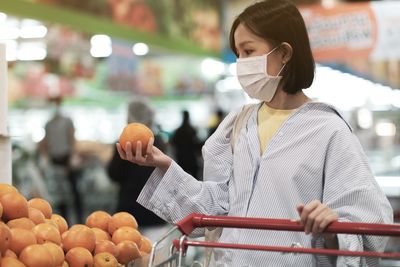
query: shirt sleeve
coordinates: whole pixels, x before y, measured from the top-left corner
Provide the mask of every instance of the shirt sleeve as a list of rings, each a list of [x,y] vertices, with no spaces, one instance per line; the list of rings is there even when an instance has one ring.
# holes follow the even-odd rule
[[[173,224],[177,222],[193,212],[211,215],[218,215],[227,214],[229,209],[229,183],[232,173],[232,166],[233,158],[230,143],[230,135],[236,112],[228,115],[218,128],[216,132],[207,140],[203,148],[204,166],[204,182],[199,181],[187,173],[174,161],[164,175],[161,170],[156,168],[150,177],[136,201],[165,220]]]
[[[368,160],[356,136],[348,129],[348,128],[338,130],[333,134],[329,143],[325,161],[324,176],[324,181],[323,202],[338,213],[339,217],[339,221],[346,222],[381,223],[386,224],[393,223],[393,211],[388,200],[377,183],[369,167]],[[339,250],[380,251],[384,251],[388,237],[338,234]],[[338,257],[335,264],[331,259],[332,266],[378,266],[378,259],[374,258]]]

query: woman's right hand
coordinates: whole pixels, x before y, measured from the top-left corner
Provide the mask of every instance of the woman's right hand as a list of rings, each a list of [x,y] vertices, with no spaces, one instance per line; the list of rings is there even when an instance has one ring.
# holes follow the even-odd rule
[[[138,140],[136,147],[136,151],[133,150],[131,142],[127,142],[125,148],[122,148],[121,144],[118,143],[116,144],[119,155],[123,159],[142,166],[146,166],[157,167],[165,173],[171,165],[172,159],[161,151],[157,147],[153,146],[154,138],[150,138],[146,151],[146,155],[142,155],[142,143]]]

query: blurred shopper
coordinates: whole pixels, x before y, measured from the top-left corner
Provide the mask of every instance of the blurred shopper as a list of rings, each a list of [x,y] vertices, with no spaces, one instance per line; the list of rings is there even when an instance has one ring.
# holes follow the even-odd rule
[[[119,211],[123,211],[131,213],[136,219],[139,225],[141,232],[147,236],[152,235],[151,231],[155,231],[155,228],[166,224],[165,221],[141,205],[134,201],[138,196],[154,169],[154,167],[147,167],[135,165],[121,159],[118,154],[116,148],[113,156],[107,167],[107,171],[111,179],[119,184],[119,191],[116,210]],[[131,101],[128,106],[128,115],[127,122],[131,123],[135,122],[144,124],[154,131],[155,137],[154,144],[164,152],[166,148],[166,144],[153,126],[154,111],[146,101],[142,99]]]
[[[74,204],[75,218],[78,223],[82,222],[82,211],[81,198],[77,186],[77,181],[78,177],[71,166],[71,160],[74,152],[75,140],[74,133],[75,135],[75,129],[72,120],[61,112],[62,97],[58,96],[50,99],[50,103],[54,106],[54,113],[50,120],[45,124],[45,137],[41,143],[41,149],[48,157],[50,161],[49,163],[55,167],[61,169],[65,175],[62,176],[67,179],[73,198]],[[59,200],[56,209],[71,223],[73,220],[69,218],[68,209],[68,200],[65,198]]]
[[[197,131],[192,125],[190,121],[190,113],[185,109],[182,113],[182,122],[180,126],[176,129],[171,138],[170,143],[174,149],[175,155],[177,162],[183,169],[185,171],[193,176],[193,177],[198,178],[199,176],[199,162],[198,158],[200,154],[201,147],[201,143],[197,136]]]
[[[259,99],[260,103],[246,106],[240,111],[233,111],[228,114],[216,131],[206,142],[203,148],[204,164],[204,182],[199,182],[149,142],[146,155],[135,155],[130,143],[123,149],[117,144],[120,156],[124,159],[140,165],[157,167],[144,188],[137,201],[171,223],[175,223],[193,212],[217,215],[270,218],[296,218],[304,228],[305,234],[300,232],[270,231],[224,228],[220,237],[220,242],[250,244],[266,244],[276,246],[299,246],[350,250],[383,251],[387,242],[387,237],[323,233],[327,226],[334,221],[350,222],[393,223],[393,212],[391,206],[375,179],[368,164],[368,160],[352,130],[334,106],[312,101],[302,92],[313,82],[315,66],[305,25],[300,12],[289,0],[267,0],[251,4],[234,20],[230,35],[231,48],[237,56],[237,68],[238,78],[243,88],[251,97]],[[379,266],[378,259],[374,258],[317,255],[216,249],[211,263],[220,266]]]

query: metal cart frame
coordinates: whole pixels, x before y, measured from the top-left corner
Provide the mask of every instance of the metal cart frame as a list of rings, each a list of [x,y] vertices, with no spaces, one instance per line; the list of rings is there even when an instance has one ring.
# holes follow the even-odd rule
[[[186,217],[180,221],[156,242],[153,245],[148,264],[149,267],[164,266],[174,266],[181,267],[188,247],[191,246],[196,247],[217,248],[268,251],[275,251],[290,253],[322,254],[327,255],[364,257],[374,257],[396,259],[400,259],[400,253],[390,253],[370,251],[350,251],[331,249],[307,248],[294,246],[290,247],[243,244],[224,243],[189,240],[188,237],[196,228],[201,228],[206,227],[210,228],[221,227],[251,229],[304,232],[304,228],[300,223],[292,220],[282,219],[250,218],[244,217],[222,216],[209,216],[202,214],[193,213]],[[325,233],[332,233],[387,236],[400,236],[400,225],[392,224],[381,224],[346,222],[333,222],[326,228]],[[160,243],[171,235],[175,230],[179,230],[182,235],[179,239],[174,239],[170,247],[168,257],[155,265],[153,265],[157,249]]]

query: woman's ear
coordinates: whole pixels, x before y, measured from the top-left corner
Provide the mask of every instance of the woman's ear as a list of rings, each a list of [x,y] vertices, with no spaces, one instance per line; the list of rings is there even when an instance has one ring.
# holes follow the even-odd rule
[[[291,45],[289,43],[285,42],[284,42],[282,43],[281,44],[282,62],[282,64],[286,64],[291,58],[293,53],[293,49]]]

